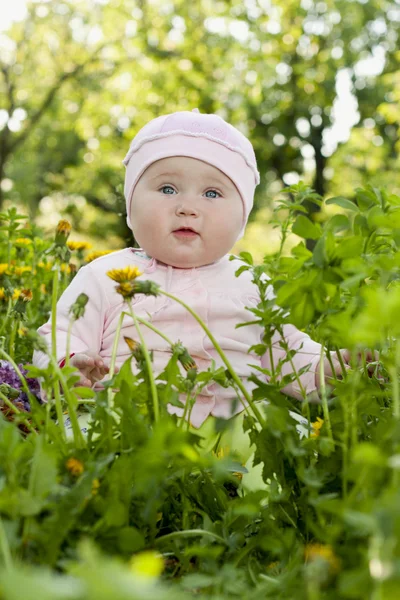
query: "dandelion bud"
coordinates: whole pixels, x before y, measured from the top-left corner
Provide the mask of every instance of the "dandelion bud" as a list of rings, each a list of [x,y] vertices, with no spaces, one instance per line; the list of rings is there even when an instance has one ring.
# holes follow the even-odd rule
[[[131,338],[124,336],[124,339],[132,353],[136,351],[139,345],[138,342],[135,341]]]
[[[32,344],[34,350],[42,352],[47,353],[49,349],[45,340],[43,336],[42,336],[34,330],[28,330],[28,332],[26,335],[28,339]]]
[[[14,400],[19,397],[20,393],[20,390],[18,390],[6,383],[2,383],[1,385],[0,383],[0,392],[4,395],[10,400]]]
[[[191,369],[197,369],[197,366],[194,360],[190,355],[187,350],[179,340],[178,343],[172,345],[173,352],[177,355],[179,361],[182,365],[185,370],[188,371]]]
[[[85,312],[85,308],[89,298],[86,293],[81,293],[78,297],[75,302],[71,307],[69,311],[73,316],[74,319],[76,320],[83,316]]]
[[[56,230],[55,241],[55,245],[61,246],[65,246],[65,245],[70,234],[72,228],[70,223],[68,221],[64,220],[60,220],[57,226]]]

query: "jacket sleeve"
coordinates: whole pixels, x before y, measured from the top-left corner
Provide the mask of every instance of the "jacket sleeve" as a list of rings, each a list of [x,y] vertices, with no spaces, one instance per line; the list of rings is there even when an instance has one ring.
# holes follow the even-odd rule
[[[91,350],[100,353],[103,327],[108,300],[99,282],[90,265],[81,268],[58,300],[56,312],[56,335],[57,357],[58,362],[65,357],[66,353],[67,334],[71,316],[69,312],[71,306],[76,300],[80,293],[86,293],[89,298],[84,315],[74,322],[71,333],[70,344],[70,353],[76,353]],[[49,362],[49,358],[44,352],[34,351],[32,363],[39,368],[45,368]],[[44,338],[51,352],[51,313],[48,321],[37,330]]]

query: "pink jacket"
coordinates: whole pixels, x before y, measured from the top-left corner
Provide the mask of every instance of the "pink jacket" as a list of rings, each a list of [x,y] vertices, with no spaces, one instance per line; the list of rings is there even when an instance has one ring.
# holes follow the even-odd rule
[[[89,349],[98,353],[106,363],[110,362],[119,315],[124,308],[123,298],[115,290],[116,283],[105,274],[109,270],[135,264],[142,272],[140,279],[153,281],[188,304],[203,320],[212,332],[249,393],[257,386],[246,379],[253,371],[260,380],[264,375],[248,365],[253,364],[269,369],[270,365],[268,353],[260,357],[253,353],[248,354],[249,347],[262,342],[263,329],[257,324],[235,329],[236,324],[255,320],[255,315],[244,307],[256,307],[259,301],[258,289],[249,271],[244,271],[236,278],[235,273],[243,263],[239,260],[229,261],[229,254],[207,266],[185,269],[175,268],[148,257],[142,249],[127,248],[101,257],[81,268],[57,303],[57,356],[59,360],[65,357],[67,333],[70,318],[69,309],[80,293],[85,292],[89,297],[85,313],[72,327],[71,352],[83,352]],[[225,365],[209,339],[196,320],[178,303],[162,295],[157,297],[140,294],[131,300],[136,315],[149,320],[175,343],[180,340],[197,363],[198,371],[206,371],[214,359],[217,368]],[[243,410],[242,402],[232,402],[237,397],[233,388],[226,388],[214,383],[206,386],[198,396],[192,410],[190,420],[195,427],[200,427],[209,414],[227,419]],[[291,325],[285,325],[283,334],[291,349],[301,349],[292,360],[297,371],[310,363],[310,370],[299,377],[307,393],[315,390],[315,371],[319,362],[321,346]],[[148,350],[153,350],[153,370],[156,377],[164,369],[171,355],[167,342],[146,326],[140,325]],[[132,318],[125,316],[118,345],[116,365],[120,367],[130,354],[124,335],[140,342]],[[273,357],[275,365],[286,353],[279,347],[279,334],[273,340]],[[51,346],[51,319],[37,330]],[[32,362],[39,367],[46,367],[48,359],[45,354],[35,351]],[[300,389],[294,381],[282,390],[289,395],[301,399]],[[168,405],[169,412],[181,415],[184,409]],[[282,374],[291,373],[290,363],[284,363]],[[137,374],[138,369],[133,358],[132,371]],[[180,400],[184,403],[186,395],[180,393]],[[183,367],[178,363],[182,375],[186,376]]]

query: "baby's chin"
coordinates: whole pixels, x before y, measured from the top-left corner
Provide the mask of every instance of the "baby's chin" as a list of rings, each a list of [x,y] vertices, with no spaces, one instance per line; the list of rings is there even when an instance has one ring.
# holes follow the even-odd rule
[[[158,262],[165,265],[183,269],[196,268],[209,265],[223,257],[221,255],[216,257],[204,255],[204,253],[188,252],[187,253],[181,249],[171,251],[158,254],[153,253],[153,257],[157,259]]]

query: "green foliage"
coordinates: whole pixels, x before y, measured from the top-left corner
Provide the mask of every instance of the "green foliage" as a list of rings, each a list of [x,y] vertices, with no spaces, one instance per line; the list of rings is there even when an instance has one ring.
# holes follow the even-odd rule
[[[400,350],[398,317],[400,305],[400,197],[372,186],[356,189],[351,199],[336,196],[326,202],[346,210],[317,225],[308,220],[303,206],[311,199],[320,204],[323,199],[303,182],[290,188],[277,205],[274,223],[281,227],[282,248],[256,266],[249,252],[243,252],[236,276],[249,269],[260,292],[259,306],[249,308],[265,334],[254,349],[259,356],[269,351],[273,334],[292,322],[326,347],[330,361],[339,357],[339,347],[350,350],[350,367],[329,377],[320,391],[322,402],[297,402],[281,393],[293,376],[279,377],[282,362],[268,369],[255,368],[250,378],[257,384],[250,401],[259,411],[244,416],[243,427],[255,445],[254,466],[260,465],[265,488],[244,494],[239,481],[246,468],[237,464],[234,452],[223,455],[203,450],[201,439],[165,410],[168,402],[179,404],[178,394],[185,391],[190,397],[210,380],[241,390],[230,367],[198,373],[191,367],[183,378],[176,365],[180,357],[190,367],[190,358],[176,339],[165,371],[154,381],[159,411],[155,411],[152,378],[144,352],[135,351],[101,391],[87,394],[77,387],[73,368],[30,368],[30,376],[41,376],[50,400],[45,406],[31,398],[31,413],[1,410],[0,426],[0,596],[6,600],[34,597],[75,600],[189,597],[301,600],[397,599],[400,582],[400,485]],[[50,310],[54,276],[38,265],[51,245],[38,231],[21,225],[15,211],[2,215],[2,314],[7,323],[0,355],[9,361],[11,348],[17,361],[25,362],[38,341],[33,331]],[[57,393],[61,379],[60,406],[74,416],[78,402],[91,418],[83,442],[75,432],[66,438],[57,420]],[[23,324],[28,333],[12,335],[22,318],[14,309],[13,292],[20,284],[33,290]],[[318,232],[317,243],[311,252],[302,239],[286,257],[283,252],[283,242],[292,230],[307,237]],[[32,241],[22,252],[12,241],[26,235]],[[70,278],[58,260],[61,290]],[[134,377],[131,370],[132,359],[141,367]],[[285,362],[293,359],[293,352],[286,350]],[[221,432],[230,426],[220,422]]]

